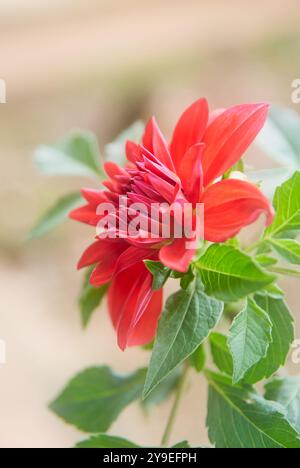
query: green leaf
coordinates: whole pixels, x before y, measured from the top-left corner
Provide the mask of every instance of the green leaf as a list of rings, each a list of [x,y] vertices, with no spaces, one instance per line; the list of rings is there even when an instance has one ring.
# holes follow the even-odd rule
[[[209,440],[218,448],[300,448],[300,442],[298,434],[288,421],[284,410],[281,405],[266,400],[257,394],[252,390],[239,385],[232,385],[230,377],[225,376],[206,371],[206,375],[209,383],[209,392],[207,424],[209,432]]]
[[[227,240],[225,244],[232,247],[239,249],[240,247],[240,243],[238,237],[234,237],[230,239],[228,240]]]
[[[86,432],[105,432],[111,425],[125,407],[138,398],[139,398],[143,387],[145,376],[145,369],[141,369],[133,373],[126,376],[115,375],[108,366],[103,366],[99,367],[93,367],[85,370],[73,378],[59,396],[50,405],[50,409],[68,423],[75,425],[79,429]]]
[[[207,337],[220,318],[223,310],[223,304],[215,299],[209,297],[203,292],[201,284],[199,280],[195,280],[186,290],[180,290],[171,296],[167,301],[165,308],[159,321],[157,334],[153,350],[147,375],[143,394],[144,398],[165,378],[181,363],[192,354]]]
[[[171,448],[190,448],[189,442],[185,440],[183,441],[182,441],[172,446]]]
[[[231,325],[228,343],[233,360],[233,383],[239,382],[250,368],[266,356],[269,345],[272,339],[272,323],[267,313],[262,309],[256,305],[254,301],[248,298],[246,306],[236,317]]]
[[[75,448],[139,448],[141,447],[132,442],[126,439],[120,437],[104,434],[100,434],[90,437],[89,439],[82,441],[77,444]]]
[[[267,296],[271,297],[275,299],[281,299],[284,297],[284,293],[281,288],[277,285],[275,284],[271,284],[264,289],[255,293],[259,296]]]
[[[224,310],[224,314],[228,319],[231,322],[238,313],[243,309],[244,305],[244,299],[242,299],[240,300],[235,302],[231,302],[225,303]]]
[[[191,366],[199,373],[203,370],[205,365],[206,359],[206,355],[204,347],[202,343],[194,352],[189,358]]]
[[[269,296],[264,296],[256,295],[255,300],[258,306],[262,309],[267,312],[272,323],[272,342],[269,346],[266,357],[247,372],[245,379],[248,383],[253,384],[265,378],[268,378],[274,374],[280,367],[284,365],[291,345],[294,339],[294,322],[288,308],[283,299],[276,299]]]
[[[100,304],[106,293],[108,288],[108,284],[103,285],[99,287],[95,287],[90,284],[89,280],[93,267],[88,270],[85,276],[84,281],[79,300],[79,304],[81,316],[81,319],[83,327],[86,327],[89,322],[91,318],[93,313]]]
[[[267,121],[264,127],[258,136],[256,142],[264,152],[282,165],[287,167],[291,167],[295,169],[300,168],[300,118],[297,113],[290,109],[285,108],[271,107]]]
[[[211,351],[214,363],[220,371],[225,373],[231,377],[233,373],[233,362],[232,357],[229,350],[227,337],[219,333],[213,332],[209,338]]]
[[[275,251],[285,260],[293,264],[295,264],[300,265],[300,243],[293,239],[270,239],[269,242],[272,246]]]
[[[44,145],[37,148],[34,154],[34,159],[37,166],[41,172],[47,175],[52,175],[97,176],[102,175],[100,163],[100,156],[96,136],[87,131],[79,130],[71,133],[64,139],[56,144],[52,145]]]
[[[277,188],[274,199],[274,205],[276,213],[274,221],[265,231],[265,239],[267,240],[271,237],[281,237],[294,235],[298,233],[300,229],[300,172],[296,172],[289,180],[279,187]]]
[[[59,225],[64,222],[68,219],[68,215],[71,210],[76,208],[80,206],[83,201],[80,193],[73,193],[64,196],[55,203],[41,218],[33,228],[28,236],[28,239],[38,238],[47,234]]]
[[[286,409],[287,413],[287,417],[290,423],[298,432],[300,435],[300,376],[293,376],[295,377],[275,378],[265,386],[266,391],[265,396],[266,399],[278,402]]]
[[[195,276],[192,268],[190,267],[188,271],[181,277],[180,282],[180,287],[183,289],[188,289],[189,285],[195,280]]]
[[[102,434],[92,436],[88,439],[78,443],[75,448],[140,448],[142,447],[126,439],[120,437]],[[190,448],[189,442],[185,440],[178,443],[170,448]]]
[[[249,256],[242,252],[230,246],[218,244],[215,244],[208,248],[205,254],[198,260],[196,264],[204,284],[206,293],[226,302],[233,302],[261,289],[274,281],[275,277],[262,270],[260,266]]]
[[[152,351],[154,343],[154,340],[152,340],[152,341],[144,345],[141,345],[140,349],[142,349],[144,351]]]
[[[126,160],[125,153],[125,145],[127,140],[138,142],[141,140],[144,130],[144,123],[140,121],[137,121],[128,128],[121,133],[114,141],[110,143],[105,146],[105,159],[112,161],[116,163],[121,166],[125,165]]]
[[[257,262],[264,267],[267,267],[275,265],[278,263],[277,259],[265,254],[259,254],[255,256],[255,261]]]
[[[175,390],[180,378],[181,374],[181,365],[175,369],[161,382],[160,382],[148,396],[148,397],[141,401],[143,407],[147,409],[155,405],[159,405],[169,397],[170,397],[174,390]]]
[[[262,239],[258,246],[257,247],[257,253],[256,257],[257,256],[264,254],[267,255],[271,255],[272,251],[271,247],[268,245],[267,241],[263,240]]]
[[[188,274],[189,276],[190,272],[189,270],[188,273],[186,273],[179,272],[175,270],[171,270],[170,277],[170,278],[175,279],[179,279],[183,278],[186,274]]]
[[[171,272],[169,268],[164,266],[161,262],[157,261],[148,260],[144,260],[144,263],[146,267],[150,272],[153,276],[153,280],[152,287],[153,290],[158,290],[162,288],[169,277]]]

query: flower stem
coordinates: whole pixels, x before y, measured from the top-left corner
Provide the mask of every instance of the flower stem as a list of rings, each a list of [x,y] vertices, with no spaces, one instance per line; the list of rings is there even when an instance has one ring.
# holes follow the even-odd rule
[[[189,366],[188,362],[185,362],[183,370],[177,386],[175,398],[166,426],[161,442],[161,446],[168,446],[170,437],[173,429],[176,418],[177,413],[181,400],[185,386],[188,372]]]

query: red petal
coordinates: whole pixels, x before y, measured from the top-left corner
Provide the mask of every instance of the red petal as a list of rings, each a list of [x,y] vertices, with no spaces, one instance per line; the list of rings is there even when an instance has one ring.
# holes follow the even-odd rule
[[[209,113],[208,126],[227,109],[224,108],[220,108],[218,109],[217,109]]]
[[[241,158],[243,154],[255,138],[263,126],[267,117],[268,109],[268,104],[248,104],[233,107],[225,111],[213,120],[206,130],[203,141],[206,145],[206,149],[202,160],[204,175],[204,185],[208,185],[228,170]]]
[[[115,163],[111,161],[108,161],[104,163],[104,167],[105,171],[110,178],[114,179],[116,177],[114,176],[123,175],[129,177],[127,171],[124,169],[120,167]]]
[[[145,131],[142,140],[142,144],[146,149],[152,153],[153,153],[153,123],[154,117],[151,119],[150,119],[145,128]]]
[[[141,148],[139,145],[132,141],[129,141],[129,139],[126,143],[125,149],[127,160],[134,164],[142,159]]]
[[[107,196],[106,195],[104,191],[95,189],[87,188],[83,188],[82,187],[81,192],[83,196],[88,203],[96,206],[100,203],[104,202],[108,202]]]
[[[208,105],[206,99],[199,99],[184,111],[175,128],[170,146],[172,158],[176,169],[180,167],[182,159],[190,147],[197,143],[200,143],[204,134],[208,120]]]
[[[128,346],[138,346],[147,344],[151,342],[154,338],[157,326],[158,320],[160,316],[162,310],[163,292],[162,288],[161,290],[154,292],[150,301],[148,305],[144,311],[140,319],[136,324],[133,329],[128,340]]]
[[[119,257],[122,252],[126,248],[126,244],[125,243],[114,246],[112,245],[106,247],[106,252],[104,252],[100,262],[96,267],[92,273],[90,279],[90,283],[95,286],[100,286],[110,281],[115,273],[116,267],[116,263]]]
[[[77,268],[80,269],[85,267],[96,263],[100,260],[103,255],[103,248],[105,244],[103,241],[98,240],[92,244],[85,250],[80,259],[77,265]]]
[[[107,258],[108,260],[112,259],[111,262],[115,263],[118,258],[122,253],[128,246],[128,245],[124,240],[120,239],[102,239],[96,241],[87,248],[82,255],[78,263],[78,269],[100,262],[104,262],[108,263]]]
[[[101,264],[97,265],[95,269],[93,271],[90,278],[90,284],[94,286],[98,287],[107,283],[111,280],[114,274],[115,270],[115,263],[116,259],[113,255],[111,258],[106,258]]]
[[[171,183],[176,184],[180,181],[177,175],[172,171],[164,164],[151,153],[143,147],[142,149],[143,153],[143,163],[138,164],[138,167],[149,172],[152,172]]]
[[[177,271],[183,272],[187,271],[195,253],[195,249],[188,249],[186,244],[190,241],[184,237],[179,239],[175,239],[172,243],[161,248],[159,254],[160,261],[166,266]]]
[[[162,291],[154,292],[151,287],[152,283],[152,276],[148,271],[142,262],[140,262],[123,271],[114,277],[113,281],[109,290],[108,301],[111,318],[118,335],[118,344],[122,350],[129,346],[146,344],[152,340],[155,334],[158,319],[161,311]]]
[[[200,143],[191,147],[184,156],[178,172],[178,174],[181,180],[187,199],[193,203],[199,202],[199,200],[203,185],[203,176],[202,163],[201,161],[205,146],[204,144]]]
[[[269,201],[255,185],[244,181],[231,179],[227,179],[213,185],[208,188],[204,194],[202,201],[204,204],[204,217],[205,239],[212,242],[223,242],[235,236],[243,227],[253,223],[263,212],[267,217],[267,224],[271,223],[274,215],[274,211]]]
[[[142,142],[144,147],[149,151],[155,155],[155,157],[171,170],[174,170],[172,159],[169,151],[168,146],[161,131],[160,130],[154,117],[148,122],[146,127]]]
[[[70,212],[69,214],[69,218],[87,224],[94,226],[97,226],[98,223],[101,218],[101,216],[97,215],[95,206],[89,205],[85,205]]]
[[[145,259],[152,259],[157,256],[157,252],[150,248],[146,248],[140,247],[130,246],[121,254],[116,265],[116,275],[127,269],[135,264],[140,262]]]
[[[151,173],[147,175],[147,180],[152,186],[161,196],[163,198],[169,203],[173,203],[176,198],[176,196],[178,193],[179,185],[173,186],[175,185],[172,185],[164,179],[163,179],[155,174]]]

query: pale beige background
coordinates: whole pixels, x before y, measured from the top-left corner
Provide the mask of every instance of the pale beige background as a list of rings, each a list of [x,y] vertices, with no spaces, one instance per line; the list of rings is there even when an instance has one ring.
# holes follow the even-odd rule
[[[31,155],[37,144],[56,140],[73,127],[89,128],[97,133],[101,147],[136,118],[147,118],[154,111],[165,132],[169,132],[180,110],[193,99],[205,94],[213,107],[249,101],[265,100],[298,108],[290,102],[291,82],[300,75],[300,36],[299,32],[300,10],[298,0],[151,0],[73,0],[1,0],[0,8],[0,77],[7,82],[7,105],[0,105],[0,191],[0,338],[7,343],[7,365],[0,365],[0,447],[69,447],[84,436],[52,415],[46,405],[74,373],[89,365],[109,363],[118,371],[127,371],[147,363],[148,354],[139,350],[119,351],[104,306],[97,312],[86,332],[81,330],[76,301],[81,278],[74,267],[82,250],[94,235],[86,226],[69,223],[42,240],[26,243],[23,239],[38,215],[62,193],[80,186],[95,183],[89,180],[41,178],[32,164]],[[207,443],[205,424],[206,388],[201,377],[194,376],[180,410],[173,441],[187,438],[195,443]],[[125,436],[143,444],[157,444],[161,436],[170,405],[165,404],[145,416],[136,405],[128,408],[112,428],[111,433]],[[289,300],[299,321],[297,283],[293,280],[286,282]],[[253,151],[247,160],[260,167],[271,164]],[[298,366],[292,366],[292,372],[299,372]]]

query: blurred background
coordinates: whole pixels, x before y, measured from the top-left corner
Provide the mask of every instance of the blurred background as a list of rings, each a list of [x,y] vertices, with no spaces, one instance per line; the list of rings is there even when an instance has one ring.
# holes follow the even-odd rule
[[[0,104],[0,308],[0,338],[7,343],[7,363],[0,366],[0,447],[70,447],[85,436],[61,421],[47,409],[47,404],[76,372],[90,365],[107,363],[119,371],[127,371],[147,363],[148,354],[136,348],[123,353],[116,348],[115,337],[104,306],[95,314],[86,332],[81,329],[77,300],[82,276],[74,268],[83,248],[92,240],[93,232],[88,227],[69,222],[43,239],[25,242],[26,235],[37,218],[63,193],[95,183],[87,179],[42,177],[32,163],[32,152],[38,144],[55,142],[72,128],[85,128],[97,133],[100,149],[137,118],[146,119],[154,112],[167,136],[180,112],[197,97],[206,96],[212,108],[253,101],[267,101],[297,109],[297,105],[291,103],[291,81],[300,76],[300,6],[297,0],[151,0],[0,0],[0,77],[7,83],[7,104]],[[174,442],[185,438],[199,445],[208,444],[205,424],[206,402],[206,386],[201,377],[194,376],[181,408],[173,437]],[[148,445],[159,443],[170,407],[169,403],[164,403],[149,414],[142,413],[137,405],[129,406],[109,432]],[[291,307],[299,321],[297,282],[289,279],[285,285]],[[267,167],[269,163],[254,151],[250,163],[257,167]],[[299,372],[299,368],[291,365],[291,372]]]

